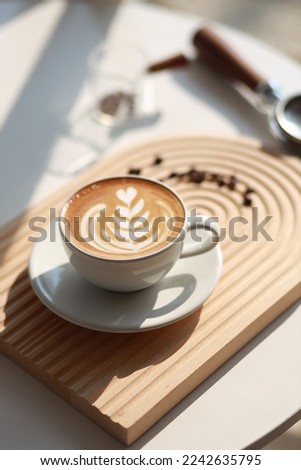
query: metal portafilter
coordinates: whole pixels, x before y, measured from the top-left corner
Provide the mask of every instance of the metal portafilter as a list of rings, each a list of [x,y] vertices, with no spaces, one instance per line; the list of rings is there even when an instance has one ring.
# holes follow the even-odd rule
[[[193,36],[192,41],[197,53],[197,58],[202,62],[226,78],[237,82],[241,82],[260,97],[267,110],[270,128],[273,135],[284,143],[292,145],[293,149],[300,152],[301,148],[301,94],[297,93],[286,97],[277,84],[263,77],[246,62],[218,35],[210,27],[205,27],[197,31]],[[159,62],[148,67],[148,72],[151,73],[170,68],[183,67],[188,65],[193,60],[182,54],[178,54],[169,59]]]

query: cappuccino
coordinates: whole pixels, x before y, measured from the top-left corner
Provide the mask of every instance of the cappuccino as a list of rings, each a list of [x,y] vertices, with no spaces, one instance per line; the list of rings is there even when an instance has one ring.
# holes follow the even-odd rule
[[[126,259],[137,258],[157,252],[175,240],[183,228],[185,221],[185,209],[177,196],[165,186],[154,181],[138,177],[126,176],[108,178],[88,185],[71,196],[64,206],[61,214],[68,223],[65,227],[65,237],[75,248],[92,256],[110,259]]]

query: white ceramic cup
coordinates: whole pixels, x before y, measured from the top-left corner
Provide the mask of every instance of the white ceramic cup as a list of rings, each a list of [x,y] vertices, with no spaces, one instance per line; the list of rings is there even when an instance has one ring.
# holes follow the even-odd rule
[[[126,175],[116,177],[121,179],[141,180],[164,187],[182,206],[184,216],[182,229],[178,236],[159,249],[143,255],[139,256],[139,251],[135,258],[110,259],[100,254],[96,256],[81,249],[69,240],[66,234],[65,227],[62,221],[66,216],[70,198],[64,204],[61,211],[60,231],[65,249],[71,263],[82,276],[95,285],[108,290],[119,292],[129,292],[144,289],[156,283],[167,274],[180,257],[199,255],[215,247],[219,239],[219,227],[214,217],[201,215],[191,218],[181,197],[172,189],[159,181],[138,176]],[[188,242],[185,234],[199,228],[206,229],[206,237],[199,237]],[[110,180],[111,178],[106,178],[88,186]],[[70,197],[75,197],[81,190]],[[117,180],[115,176],[111,179]]]

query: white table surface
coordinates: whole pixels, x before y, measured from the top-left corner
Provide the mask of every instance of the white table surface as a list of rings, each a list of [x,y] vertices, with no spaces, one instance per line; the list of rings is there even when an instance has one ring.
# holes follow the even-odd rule
[[[1,87],[0,120],[2,129],[0,169],[1,181],[1,225],[30,205],[54,191],[72,177],[63,168],[84,156],[104,155],[140,140],[174,133],[181,134],[197,132],[233,136],[241,134],[261,139],[268,145],[276,145],[269,134],[265,116],[257,112],[238,92],[206,70],[189,73],[185,70],[160,73],[153,77],[154,95],[161,115],[147,124],[121,130],[112,130],[97,125],[87,116],[91,100],[87,78],[86,59],[91,48],[102,41],[124,40],[139,44],[147,50],[151,61],[179,51],[191,51],[190,40],[192,32],[205,20],[144,4],[125,4],[118,7],[89,2],[70,4],[65,2],[21,3],[0,2],[0,83]],[[301,391],[301,308],[295,305],[283,314],[132,445],[131,449],[183,449],[244,448],[261,439],[260,444],[265,443],[283,427],[300,417]],[[123,449],[123,445],[7,358],[0,355],[0,449]],[[259,42],[236,31],[215,25],[227,38],[258,70],[272,78],[277,77],[286,92],[296,91],[301,81],[301,68],[291,60]]]

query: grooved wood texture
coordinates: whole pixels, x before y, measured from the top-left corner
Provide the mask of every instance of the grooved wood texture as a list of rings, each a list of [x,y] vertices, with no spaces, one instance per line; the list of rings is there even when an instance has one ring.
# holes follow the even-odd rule
[[[130,444],[275,318],[298,297],[300,290],[300,268],[297,262],[300,256],[300,218],[296,212],[300,199],[300,160],[292,156],[275,156],[261,149],[259,143],[243,139],[230,139],[201,136],[188,136],[162,139],[142,144],[114,155],[86,171],[61,190],[10,223],[1,232],[1,311],[0,315],[1,349],[10,357],[126,444]],[[211,298],[193,314],[177,323],[158,330],[132,334],[114,334],[91,331],[66,322],[49,311],[36,297],[29,284],[27,266],[31,244],[26,240],[29,234],[28,221],[31,216],[48,216],[50,207],[59,207],[68,195],[86,183],[105,176],[125,173],[132,167],[143,167],[143,174],[163,179],[172,171],[185,171],[193,167],[227,175],[235,174],[240,182],[236,192],[208,181],[200,185],[174,179],[166,181],[181,194],[191,209],[195,208],[201,213],[210,213],[219,217],[220,225],[225,228],[226,235],[222,243],[224,266],[221,281]],[[264,228],[274,241],[268,241],[260,235],[252,241],[252,221],[256,216],[261,222],[267,214],[273,217]],[[229,220],[235,216],[243,216],[248,223],[237,223],[234,236],[247,235],[247,239],[240,243],[229,238]],[[252,195],[253,208],[243,206],[241,193],[247,184],[257,191]],[[163,162],[155,167],[152,163],[158,153],[163,157]]]

